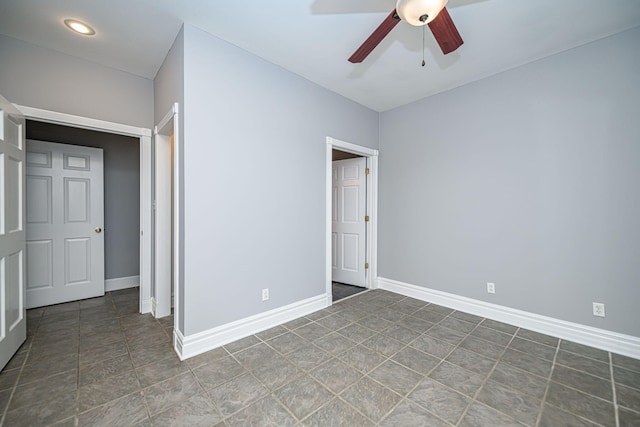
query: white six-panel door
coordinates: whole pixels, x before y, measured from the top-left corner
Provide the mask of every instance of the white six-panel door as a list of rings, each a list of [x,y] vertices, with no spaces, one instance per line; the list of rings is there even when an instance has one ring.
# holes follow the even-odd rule
[[[362,157],[333,162],[332,215],[332,281],[358,286],[365,286],[366,234],[366,224],[365,220],[366,210],[366,158]]]
[[[104,288],[103,173],[103,153],[102,149],[28,140],[26,159],[26,249],[27,259],[26,302],[27,308],[37,307],[104,295]]]
[[[4,367],[26,338],[26,312],[24,303],[25,299],[25,256],[24,205],[23,193],[24,185],[24,118],[7,100],[0,96],[0,155],[0,369]]]

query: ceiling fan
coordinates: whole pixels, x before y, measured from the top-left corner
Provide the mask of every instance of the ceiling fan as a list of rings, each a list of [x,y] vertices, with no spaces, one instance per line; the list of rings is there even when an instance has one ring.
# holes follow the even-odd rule
[[[361,63],[400,21],[402,20],[414,26],[421,26],[428,25],[443,53],[447,54],[454,51],[464,43],[445,6],[448,0],[398,0],[395,8],[355,52],[348,60],[353,63]]]

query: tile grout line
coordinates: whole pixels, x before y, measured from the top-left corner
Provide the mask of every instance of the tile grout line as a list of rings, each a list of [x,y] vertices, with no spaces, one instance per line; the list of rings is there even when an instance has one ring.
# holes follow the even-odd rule
[[[555,369],[556,361],[557,356],[560,350],[560,347],[562,340],[558,339],[550,371],[547,378],[547,383],[545,388],[545,392],[541,400],[540,409],[536,422],[535,426],[538,427],[542,419],[542,415],[544,410],[544,407],[551,384],[551,380],[553,373]]]
[[[516,420],[513,416],[508,415],[492,406],[481,402],[477,400],[482,390],[489,381],[494,381],[490,378],[496,370],[498,365],[516,338],[520,338],[526,341],[542,345],[549,346],[545,343],[542,343],[526,337],[519,337],[518,334],[522,328],[516,328],[500,353],[496,358],[477,351],[482,349],[481,345],[474,349],[468,349],[461,344],[468,338],[472,336],[476,338],[480,341],[492,345],[501,346],[504,344],[498,344],[490,340],[472,335],[480,326],[487,327],[497,333],[502,333],[509,334],[508,332],[482,325],[487,318],[481,318],[473,327],[469,332],[462,332],[458,328],[467,329],[461,325],[454,325],[450,329],[454,332],[460,333],[463,337],[454,345],[435,337],[430,337],[437,341],[441,341],[445,342],[451,346],[451,350],[442,357],[439,357],[438,363],[424,374],[413,369],[400,362],[396,362],[393,358],[401,352],[409,348],[414,348],[410,345],[421,337],[427,336],[428,331],[446,319],[453,319],[462,322],[473,324],[473,322],[468,320],[455,317],[455,309],[435,323],[433,323],[423,331],[412,328],[407,328],[414,332],[420,332],[420,334],[412,340],[406,341],[406,338],[398,341],[403,344],[399,350],[392,353],[388,352],[389,356],[382,354],[363,345],[366,340],[355,340],[343,335],[338,331],[343,328],[337,329],[331,327],[325,326],[320,322],[328,316],[337,315],[338,313],[333,312],[323,317],[316,319],[307,318],[309,324],[316,324],[329,329],[329,334],[336,334],[354,342],[354,346],[349,349],[336,354],[316,346],[322,350],[330,354],[330,359],[317,365],[307,370],[299,367],[297,363],[288,357],[293,353],[282,354],[273,348],[266,340],[261,338],[254,334],[257,339],[257,343],[232,353],[225,348],[225,357],[231,356],[231,359],[236,361],[243,369],[243,374],[237,376],[230,380],[223,382],[225,384],[236,379],[245,373],[247,373],[259,383],[265,385],[253,375],[253,371],[246,368],[235,358],[237,354],[254,346],[263,343],[296,367],[298,371],[298,373],[293,380],[307,376],[320,384],[324,388],[328,389],[330,393],[329,399],[303,418],[299,419],[276,397],[274,392],[291,383],[290,381],[283,385],[272,391],[269,387],[265,387],[265,394],[245,405],[241,408],[228,416],[223,416],[218,407],[212,398],[208,390],[203,387],[194,371],[198,367],[194,367],[187,363],[187,369],[193,375],[208,401],[218,412],[221,417],[221,425],[229,425],[228,420],[233,416],[241,411],[245,410],[259,401],[266,398],[271,397],[295,420],[302,424],[303,419],[306,423],[315,414],[332,402],[346,405],[357,413],[363,416],[367,421],[371,422],[375,425],[379,425],[389,418],[390,414],[396,410],[398,406],[404,402],[417,405],[417,407],[434,416],[438,419],[444,419],[410,399],[408,397],[418,386],[417,384],[403,396],[368,375],[383,364],[391,361],[413,372],[417,372],[420,376],[418,384],[426,378],[436,369],[445,363],[447,358],[456,350],[461,349],[485,358],[494,362],[478,388],[472,396],[466,394],[458,391],[445,384],[443,386],[456,392],[463,394],[467,398],[471,397],[469,403],[461,414],[455,425],[461,425],[468,415],[471,405],[475,404],[479,404],[485,407],[490,408],[498,413],[503,414],[511,420]],[[353,368],[356,366],[343,360],[339,357],[351,349],[361,346],[383,356],[382,362],[366,372],[357,368],[359,375],[359,379],[355,382],[339,392],[335,393],[324,384],[324,382],[312,376],[311,372],[318,367],[330,362],[332,360],[339,360]],[[348,402],[343,396],[345,396],[345,391],[364,378],[367,378],[376,383],[389,390],[400,399],[398,403],[391,408],[388,412],[382,415],[379,422],[374,421],[363,413],[360,408]],[[563,364],[560,356],[566,351],[593,361],[601,362],[601,360],[593,358],[588,354],[583,354],[578,351],[571,351],[561,348],[564,340],[558,340],[556,346],[549,373],[546,379],[546,385],[543,396],[540,403],[540,409],[535,422],[532,426],[540,426],[542,423],[542,417],[550,391],[550,387],[559,379],[551,380],[554,374]],[[35,336],[36,332],[42,324],[39,322],[44,319],[45,311],[38,316],[34,316],[38,324],[31,336],[31,340],[25,350],[25,358],[19,367],[19,371],[3,412],[0,421],[0,425],[3,425],[6,419],[9,407],[14,395],[18,389],[18,384],[26,367],[32,352],[36,350],[32,348],[36,343]],[[611,379],[612,395],[615,418],[615,426],[620,427],[620,411],[618,406],[614,373],[613,353],[607,352],[609,364],[608,373]],[[398,319],[396,315],[395,320],[391,322],[384,330],[391,328],[395,326],[400,326],[399,322],[411,316],[423,320],[420,316],[414,316],[417,312],[428,307],[431,304],[427,304],[419,309],[408,312],[411,309],[407,306],[398,307],[397,312],[403,316]],[[388,301],[385,299],[379,299],[368,298],[372,303],[375,302],[375,308],[393,309],[395,305],[409,297],[399,300]],[[371,316],[375,316],[375,313],[364,317],[360,317],[356,320],[348,320],[356,315],[352,312],[353,316],[345,319],[346,325],[356,325],[368,329],[364,324],[359,322],[364,319]],[[79,356],[80,348],[80,343],[78,343],[78,358],[76,366],[77,373],[76,382],[76,393],[79,393],[80,385],[80,360]],[[76,414],[59,421],[70,421],[75,418],[75,425],[79,424],[79,395],[76,395]],[[289,327],[285,327],[281,331],[285,333],[291,332],[296,336],[300,337],[311,345],[315,347],[314,341],[297,334],[296,329],[289,329]],[[349,304],[345,304],[345,310],[367,311],[362,309],[367,301],[365,303]],[[595,398],[602,400],[603,398],[581,390],[568,385],[563,386]],[[146,415],[151,423],[152,421],[142,386],[141,388],[143,401],[146,411]],[[394,336],[386,335],[383,331],[373,330],[374,335],[378,334],[389,339],[395,339]],[[563,409],[563,411],[582,420],[586,420],[585,416],[573,414],[573,411]],[[131,359],[131,351],[129,347],[129,342],[125,336],[125,343],[127,350],[127,354]],[[575,367],[577,371],[600,378],[600,375],[596,375]],[[118,323],[123,334],[124,330],[121,322],[122,316],[118,314]],[[165,334],[172,338],[169,329],[162,329]],[[81,308],[83,307],[78,306],[78,318],[81,322]],[[462,370],[470,372],[475,372],[463,367],[453,364]],[[140,381],[135,365],[133,369],[139,383]],[[437,357],[428,352],[422,350],[416,349],[422,353]],[[217,359],[209,360],[207,364],[215,364]],[[116,307],[116,301],[112,299],[111,304]],[[79,324],[77,333],[81,335],[81,329]],[[533,374],[532,375],[539,376],[541,381],[544,381],[544,377]],[[50,314],[54,316],[58,313],[54,311]],[[575,369],[567,365],[567,369],[573,370]],[[366,294],[372,295],[372,293],[366,292],[359,295]],[[384,307],[380,302],[385,300]],[[44,331],[42,336],[47,336]],[[95,407],[97,408],[110,402]],[[433,380],[441,384],[439,380]],[[390,318],[393,313],[389,313]],[[162,326],[157,319],[155,320]],[[280,335],[276,335],[273,339]],[[507,388],[512,389],[508,385]],[[509,364],[509,366],[516,366]]]
[[[425,378],[429,378],[429,374],[439,367],[442,363],[446,361],[446,358],[450,356],[454,351],[460,348],[467,351],[470,351],[460,346],[463,341],[467,338],[471,336],[472,332],[475,331],[486,318],[481,318],[469,332],[465,332],[450,328],[439,324],[443,321],[449,318],[468,323],[472,323],[452,316],[457,310],[453,310],[435,323],[431,322],[428,322],[433,324],[424,332],[404,346],[403,348],[386,359],[385,361],[390,360],[397,363],[391,359],[391,357],[403,350],[410,347],[412,343],[422,336],[427,335],[431,338],[441,341],[447,344],[452,346],[452,348],[447,354],[440,358],[440,362],[430,370],[428,374],[424,375],[404,365],[400,364],[401,366],[405,367],[410,370],[417,373]],[[458,332],[465,335],[457,344],[453,345],[453,344],[431,336],[427,334],[428,331],[438,325],[444,328],[450,329],[453,331]],[[412,403],[416,404],[415,402],[409,400],[408,396],[416,389],[420,382],[417,383],[407,394],[406,396],[400,396],[402,397],[400,401],[390,409],[390,411],[381,418],[381,422],[391,413],[404,401],[409,401]],[[472,403],[476,400],[472,397],[470,404],[464,410],[456,424],[457,425],[462,421]],[[433,415],[437,418],[443,419],[429,410],[417,404],[418,406]],[[456,390],[452,388],[445,384],[443,384],[436,380],[433,380],[441,384],[446,388],[450,389],[457,393],[461,393]],[[432,304],[427,304],[426,306],[411,313],[404,317],[411,316],[418,311],[423,309]],[[475,354],[477,354],[480,356],[485,357],[487,356],[471,351]],[[374,378],[369,377],[373,380],[385,387],[385,386],[374,379]],[[509,343],[514,339],[515,331],[511,339]],[[458,367],[466,371],[468,371],[468,369],[462,367]],[[415,349],[426,354],[430,354],[417,349]],[[477,394],[482,387],[482,384],[476,393]],[[493,369],[488,375],[495,369],[495,363]],[[394,322],[395,325],[399,322]],[[434,313],[438,313],[436,310]],[[506,346],[504,351],[502,352],[506,351]]]
[[[406,400],[406,397],[391,389],[374,378],[368,375],[383,364],[389,361],[397,363],[391,358],[401,351],[410,347],[410,342],[412,342],[419,337],[417,337],[408,343],[397,340],[396,341],[403,343],[403,347],[389,356],[368,347],[363,344],[366,340],[367,341],[370,337],[359,342],[352,340],[350,340],[355,342],[355,346],[339,354],[342,354],[356,347],[361,345],[365,348],[383,356],[383,360],[367,372],[362,375],[356,382],[358,382],[366,378],[381,386],[400,397],[399,401],[389,409],[386,413],[381,416],[380,421],[375,421],[345,400],[340,396],[343,394],[351,387],[355,384],[355,383],[347,387],[339,393],[334,393],[335,398],[330,400],[338,399],[348,406],[352,408],[357,412],[373,423],[373,425],[378,425],[398,406],[404,401]],[[349,325],[356,324],[364,328],[369,329],[375,333],[371,337],[379,334],[384,336],[383,331],[393,326],[398,324],[399,321],[392,322],[388,327],[380,331],[373,330],[364,325],[359,323],[359,321],[371,316],[365,316],[355,321],[351,321]],[[325,404],[303,419],[307,419],[327,404]],[[383,306],[386,308],[390,307],[398,303],[400,301],[397,301]],[[328,334],[335,333],[339,333],[341,329],[332,331]],[[417,387],[418,383],[407,394],[407,396]],[[414,372],[417,372],[401,364],[400,365]],[[402,319],[412,314],[402,313],[406,315],[401,318]],[[332,355],[339,360],[339,355]],[[393,339],[395,340],[395,338],[387,336],[387,338]],[[363,372],[355,368],[359,373]],[[349,339],[351,338],[345,337],[345,338]],[[328,363],[330,360],[324,363]],[[419,373],[421,376],[425,376]],[[345,335],[340,334],[341,336]]]
[[[16,391],[23,372],[25,366],[30,354],[32,345],[33,345],[34,339],[32,338],[30,342],[26,351],[25,359],[22,363],[19,369],[20,369],[18,375],[12,388],[11,393],[9,399],[8,399],[1,418],[0,419],[0,426],[4,426],[4,423],[14,396]],[[38,328],[41,320],[43,314],[38,322]],[[36,329],[37,332],[37,326]],[[35,330],[34,333],[35,336]]]
[[[471,398],[471,401],[461,416],[456,425],[460,425],[466,416],[470,408],[474,403],[478,403],[484,405],[484,403],[477,400],[478,396],[492,375],[501,359],[509,348],[509,346],[513,341],[516,338],[517,334],[520,330],[518,327],[515,332],[512,334],[511,338],[495,361],[490,371],[486,375],[482,383]],[[518,422],[520,422],[510,415],[506,414],[498,409],[490,406],[494,410]],[[482,322],[481,322],[473,329],[475,330]]]
[[[181,363],[185,363],[187,367],[189,372],[193,375],[197,383],[204,392],[206,394],[207,398],[213,407],[217,411],[221,418],[221,422],[223,422],[226,426],[226,421],[225,421],[227,417],[223,416],[218,406],[211,397],[208,389],[201,383],[200,378],[196,375],[194,371],[194,367],[186,361],[181,361]],[[226,357],[233,356],[226,349],[225,350],[222,345],[222,349],[227,352],[228,356],[224,356]],[[150,416],[151,423],[153,424],[153,420]],[[204,364],[198,367],[207,365]],[[161,413],[165,411],[159,412]],[[236,359],[237,364],[238,363]]]
[[[456,350],[460,348],[465,349],[460,346],[467,338],[471,336],[472,332],[476,330],[484,320],[486,318],[482,318],[458,343],[443,357],[440,362],[431,372],[443,363]],[[455,425],[459,425],[465,417],[469,409],[475,400],[475,396],[481,389],[486,381],[486,378],[473,396],[470,396],[470,401],[466,408],[463,411]],[[454,310],[447,315],[441,320],[434,324],[434,326],[438,325],[443,321],[451,316],[456,311]],[[454,365],[455,366],[459,366],[451,362],[446,362]],[[431,328],[424,332],[426,335]],[[468,371],[465,367],[459,367],[467,371]],[[451,388],[445,384],[442,384],[446,387]],[[491,374],[487,374],[487,378]],[[457,392],[459,391],[450,388]],[[447,341],[439,340],[445,342]],[[436,380],[439,384],[440,382]],[[445,326],[439,325],[443,327]]]
[[[272,389],[265,384],[264,382],[254,375],[253,370],[245,367],[234,355],[261,344],[259,343],[255,344],[241,350],[232,353],[222,346],[232,359],[242,367],[245,371],[259,382],[268,392],[266,395],[247,405],[226,417],[223,416],[223,421],[226,425],[226,420],[238,413],[246,409],[257,402],[268,397],[270,397],[276,401],[295,421],[302,422],[298,418],[278,397],[275,393],[282,388],[302,377],[305,375],[310,375],[305,371],[301,369],[286,356],[280,353],[266,341],[254,334],[254,336],[278,355],[284,358],[288,362],[293,364],[301,373],[301,375],[297,375],[292,379],[284,384],[280,385],[277,389]],[[290,332],[294,330],[283,327],[288,331],[270,339],[273,339]],[[217,386],[218,387],[233,380],[232,379]]]
[[[365,376],[376,383],[394,393],[400,397],[399,401],[394,405],[381,417],[379,421],[374,423],[374,425],[378,426],[399,406],[405,401],[411,402],[408,397],[418,386],[422,380],[422,379],[405,394],[407,395],[403,395],[390,388],[376,379],[370,376],[369,374],[382,365],[387,362],[391,362],[396,363],[403,367],[419,374],[424,378],[427,378],[427,375],[424,375],[404,365],[392,360],[392,357],[407,348],[411,347],[411,343],[418,339],[420,337],[426,334],[426,332],[435,326],[441,321],[447,318],[451,313],[431,326],[424,332],[412,340],[408,343],[401,342],[405,345],[401,349],[389,356],[381,353],[366,346],[364,347],[384,356],[385,358],[382,362],[368,372]],[[397,325],[399,321],[397,321],[380,331],[374,331],[375,333],[385,335],[381,332],[395,325]],[[425,308],[431,304],[428,304],[410,314],[406,314],[403,318],[409,316],[418,311]],[[401,301],[400,300],[385,306],[388,308]],[[443,357],[440,362],[435,367],[430,370],[431,373],[444,359]],[[454,347],[445,357],[446,357],[458,347]],[[441,419],[440,417],[427,410],[431,414],[435,416],[436,418]]]
[[[132,364],[134,374],[139,385],[140,389],[139,393],[142,399],[143,404],[146,411],[149,422],[153,425],[153,419],[147,402],[146,395],[138,374],[136,367],[133,362],[133,358],[131,354],[131,350],[129,346],[129,340],[127,336],[119,317],[119,321],[122,332],[125,337],[125,344],[127,349],[127,353]],[[160,326],[162,326],[158,320],[155,316],[154,319]],[[164,329],[163,330],[166,335],[170,335]],[[174,376],[167,379],[175,378],[177,375]],[[170,341],[173,342],[172,337],[168,337],[172,340]],[[161,381],[155,384],[159,384]]]
[[[429,374],[444,362],[446,358],[450,356],[456,349],[460,348],[465,349],[459,346],[467,337],[471,336],[471,334],[486,318],[482,318],[469,332],[465,332],[452,329],[454,331],[459,332],[466,335],[458,343],[454,345],[445,341],[442,341],[452,346],[452,349],[447,354],[440,358],[440,362],[433,367],[427,374],[423,374],[414,370],[409,367],[399,363],[400,365],[412,371],[417,373],[423,377],[423,379],[429,378]],[[420,337],[426,335],[429,330],[438,325],[443,321],[449,318],[468,323],[472,323],[452,316],[457,310],[453,310],[450,312],[437,322],[433,323],[427,330],[408,343],[402,343],[406,345],[397,352],[387,358],[385,361],[392,361],[398,364],[391,358],[406,348],[414,348],[410,345]],[[422,380],[421,380],[404,396],[401,395],[402,399],[390,409],[390,411],[381,418],[381,422],[400,405],[404,401],[410,401],[434,416],[448,423],[448,422],[438,416],[431,411],[408,399],[408,397],[418,386]],[[457,425],[463,419],[470,405],[469,404],[458,420]],[[403,317],[411,316],[418,311],[423,309],[432,304],[427,304],[426,306],[411,313],[407,314]],[[446,384],[442,384],[445,388],[450,389],[457,393],[460,393],[458,391],[453,389]],[[385,387],[385,386],[374,379],[370,377],[373,380]],[[416,350],[426,354],[429,354],[418,349]],[[438,340],[438,338],[428,336],[434,339]],[[439,326],[449,329],[445,326],[441,325]],[[397,325],[399,321],[393,323]],[[438,380],[433,380],[435,381],[441,384]],[[383,334],[382,331],[377,333]],[[397,303],[397,302],[391,305],[391,306]],[[461,367],[459,368],[467,370]],[[484,357],[484,355],[479,355]]]
[[[612,395],[614,410],[615,423],[616,427],[620,427],[619,414],[619,410],[617,402],[617,396],[616,392],[614,372],[613,365],[613,357],[611,353],[612,352],[608,352],[610,373],[611,377]]]

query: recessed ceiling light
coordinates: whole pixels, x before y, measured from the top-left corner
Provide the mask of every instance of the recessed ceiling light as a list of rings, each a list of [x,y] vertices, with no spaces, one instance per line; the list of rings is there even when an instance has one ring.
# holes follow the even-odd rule
[[[87,24],[77,20],[71,19],[65,19],[64,24],[71,30],[79,34],[88,36],[95,35],[95,30]]]

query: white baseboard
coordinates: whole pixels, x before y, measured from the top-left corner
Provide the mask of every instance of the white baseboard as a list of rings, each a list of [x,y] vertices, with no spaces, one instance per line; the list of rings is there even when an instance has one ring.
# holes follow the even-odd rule
[[[140,303],[140,312],[141,314],[152,313],[153,308],[153,304],[152,299],[148,299],[146,300],[141,300]]]
[[[151,306],[151,313],[155,318],[156,316],[157,302],[155,298],[153,296],[150,300]]]
[[[185,336],[179,331],[174,331],[174,348],[180,359],[184,360],[197,355],[270,328],[287,322],[327,307],[327,296],[323,294],[318,296],[304,300],[282,307],[242,319],[205,331],[191,335]]]
[[[465,297],[384,278],[378,277],[378,288],[402,295],[454,309],[549,335],[593,347],[634,358],[640,359],[640,338],[561,320]]]
[[[113,291],[135,287],[138,287],[140,283],[140,275],[135,276],[121,277],[120,278],[108,279],[105,280],[105,292]]]

